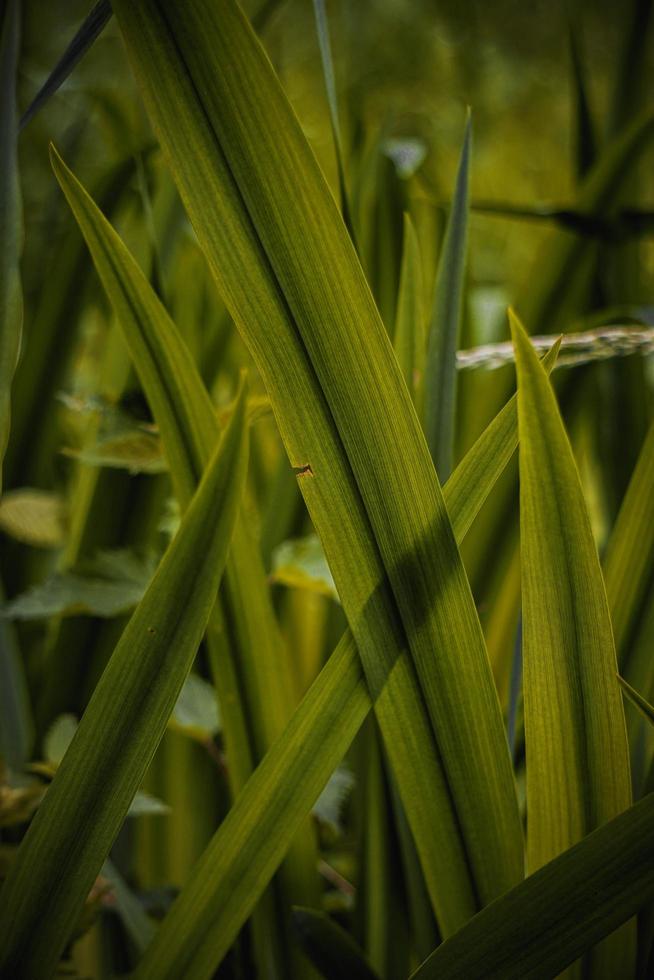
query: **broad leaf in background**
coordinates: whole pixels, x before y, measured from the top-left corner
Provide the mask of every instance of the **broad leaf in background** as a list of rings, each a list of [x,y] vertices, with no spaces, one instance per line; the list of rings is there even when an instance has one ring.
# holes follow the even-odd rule
[[[141,599],[152,576],[155,566],[152,556],[143,559],[128,551],[122,550],[102,552],[80,564],[77,570],[56,572],[42,583],[31,587],[27,592],[8,601],[0,610],[0,615],[7,618],[26,621],[61,615],[66,616],[82,615],[105,617],[114,617],[131,611]]]
[[[11,384],[19,355],[23,318],[23,303],[19,264],[22,249],[23,229],[17,153],[17,133],[16,77],[20,40],[20,0],[8,0],[3,4],[0,27],[0,491],[2,487],[2,464],[9,436],[10,420],[10,396]]]
[[[215,598],[224,565],[245,479],[247,455],[243,397],[175,537],[160,564],[151,585],[126,628],[95,691],[55,777],[23,841],[0,895],[0,973],[25,979],[53,972],[88,892],[107,855],[160,740],[203,635]]]
[[[0,499],[0,530],[17,540],[34,547],[55,548],[62,546],[65,535],[65,506],[62,497],[52,492],[26,488],[22,488],[6,492]]]
[[[592,833],[483,910],[465,927],[439,947],[412,976],[412,980],[543,980],[554,977],[605,936],[609,934],[654,898],[654,794],[649,796]],[[629,976],[626,965],[620,964],[611,977]]]
[[[534,871],[627,808],[631,802],[629,759],[622,701],[616,675],[617,666],[611,624],[602,574],[576,465],[549,380],[520,322],[510,314],[511,330],[516,353],[520,447],[520,520],[523,620],[524,717],[526,752],[528,832],[527,841],[528,871]],[[593,956],[592,977],[612,977],[633,963],[635,934],[626,927]]]
[[[444,483],[452,472],[455,431],[457,383],[456,354],[459,342],[464,295],[464,286],[466,263],[469,196],[469,176],[472,134],[471,117],[469,113],[467,121],[452,203],[438,268],[432,307],[424,378],[425,432],[427,441],[440,481]]]
[[[433,901],[446,933],[462,923],[478,905],[518,881],[523,872],[522,837],[504,729],[477,615],[419,423],[345,226],[266,55],[240,10],[231,1],[216,5],[197,0],[183,6],[151,0],[137,6],[118,0],[114,7],[148,110],[226,305],[245,338],[267,386],[284,442],[327,556],[363,662],[387,748],[417,844]]]

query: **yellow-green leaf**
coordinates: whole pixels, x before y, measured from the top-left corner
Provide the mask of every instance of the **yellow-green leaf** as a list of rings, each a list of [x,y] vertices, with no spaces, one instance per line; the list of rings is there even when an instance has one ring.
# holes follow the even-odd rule
[[[519,321],[511,314],[511,327],[516,356],[520,445],[520,519],[523,616],[524,712],[526,755],[528,832],[527,839],[528,870],[532,872],[628,807],[631,801],[629,763],[623,707],[616,675],[616,657],[607,600],[597,552],[574,458],[547,375]],[[618,966],[627,967],[634,953],[633,937],[627,929],[596,954],[593,976],[613,977]]]
[[[70,936],[80,910],[116,836],[161,737],[206,628],[224,565],[245,479],[247,451],[243,398],[175,537],[160,564],[148,590],[128,624],[95,691],[53,781],[27,833],[0,894],[0,972],[17,980],[51,975]]]

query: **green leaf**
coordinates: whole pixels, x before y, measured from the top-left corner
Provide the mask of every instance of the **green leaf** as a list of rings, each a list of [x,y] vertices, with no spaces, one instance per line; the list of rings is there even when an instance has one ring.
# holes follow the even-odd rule
[[[30,702],[30,696],[24,664],[19,647],[14,625],[0,617],[0,755],[8,767],[19,772],[29,760],[34,736],[34,727]],[[3,592],[0,584],[0,601],[3,597]]]
[[[192,672],[186,679],[174,708],[168,726],[182,733],[201,742],[206,742],[219,732],[221,723],[215,692],[212,686],[196,674]]]
[[[67,713],[57,717],[46,733],[43,746],[46,761],[56,766],[60,764],[73,738],[78,727],[78,720],[75,715]]]
[[[128,624],[91,699],[78,728],[44,800],[26,834],[0,895],[0,971],[17,978],[48,975],[52,972],[76,922],[76,918],[118,832],[163,732],[199,645],[215,599],[245,479],[247,450],[243,398],[177,534],[162,560],[148,590]]]
[[[452,472],[455,434],[457,377],[456,364],[456,352],[458,348],[462,316],[466,259],[469,194],[469,176],[472,136],[471,118],[469,113],[457,174],[455,188],[436,279],[431,316],[424,379],[425,403],[425,432],[429,448],[441,482],[445,481]]]
[[[17,540],[36,547],[57,548],[63,544],[65,536],[65,509],[63,499],[53,492],[27,488],[20,488],[4,494],[0,499],[0,529]]]
[[[570,57],[576,118],[575,135],[576,174],[578,178],[583,178],[591,168],[596,156],[596,143],[595,132],[588,94],[587,82],[578,34],[579,32],[570,26],[569,37]]]
[[[521,324],[511,313],[510,320],[516,355],[520,444],[520,514],[523,623],[524,715],[526,754],[528,829],[527,850],[528,870],[534,871],[631,804],[629,761],[623,706],[617,681],[615,650],[603,579],[577,469],[552,388]],[[596,957],[593,976],[614,976],[618,963],[626,969],[634,953],[632,933],[622,932]]]
[[[571,320],[580,313],[580,301],[585,299],[589,284],[589,278],[595,269],[594,258],[597,246],[592,238],[562,229],[554,235],[537,261],[537,274],[530,277],[516,304],[519,313],[535,334],[569,329]],[[619,192],[654,132],[654,111],[647,109],[641,113],[605,147],[582,182],[573,210],[590,217],[605,217],[614,211]]]
[[[264,51],[235,3],[193,0],[182,8],[166,0],[135,5],[119,0],[113,5],[151,118],[226,305],[251,350],[267,388],[284,443],[323,546],[360,653],[388,751],[417,844],[432,898],[446,933],[464,921],[478,905],[518,881],[523,872],[522,836],[505,733],[477,615],[427,448],[387,336],[338,210]]]
[[[330,121],[336,159],[342,215],[353,241],[355,241],[353,224],[346,181],[343,155],[334,69],[332,58],[328,22],[324,0],[313,0],[314,13],[323,74],[329,109]]]
[[[159,799],[139,789],[134,796],[126,815],[128,817],[135,817],[149,815],[164,815],[170,812],[170,807]]]
[[[412,976],[412,980],[541,980],[558,976],[565,967],[632,916],[654,896],[654,795],[650,795],[636,805],[595,831],[480,912],[460,931],[437,948]],[[626,964],[611,976],[631,975]]]
[[[337,830],[341,829],[341,812],[346,800],[354,785],[354,774],[344,765],[340,765],[332,774],[313,807],[312,812],[321,822],[329,824],[333,829]]]
[[[10,389],[19,354],[23,319],[23,303],[19,264],[22,249],[23,231],[17,152],[17,136],[16,77],[20,43],[20,0],[8,0],[3,5],[0,26],[0,490],[2,485],[2,463],[7,445],[10,427]]]
[[[100,552],[92,559],[80,564],[77,571],[56,572],[42,583],[31,587],[28,591],[8,601],[0,611],[2,616],[16,620],[30,621],[60,615],[65,616],[84,615],[110,618],[129,612],[138,604],[145,591],[154,571],[152,558],[140,559],[128,551],[121,550]]]
[[[163,472],[166,468],[159,438],[155,434],[137,429],[133,431],[98,439],[94,444],[78,449],[66,447],[62,451],[65,455],[91,466],[125,469],[131,474],[146,473],[152,474]]]
[[[654,485],[654,423],[652,423],[642,448],[610,538],[604,558],[603,565],[618,658],[622,671],[628,679],[640,684],[646,679],[640,675],[639,665],[630,662],[632,633],[636,628],[654,571],[654,495],[651,490]]]
[[[98,0],[90,11],[54,68],[31,102],[29,106],[21,118],[20,124],[21,130],[54,94],[65,81],[86,52],[92,45],[111,18],[112,12],[109,0]]]
[[[312,909],[295,907],[292,912],[293,922],[299,943],[308,957],[327,980],[342,980],[343,976],[356,980],[374,980],[378,976],[367,961],[363,952],[348,933],[327,915]]]
[[[322,546],[316,534],[284,542],[275,549],[272,556],[271,581],[291,587],[304,589],[324,595],[340,601]]]
[[[285,730],[258,767],[199,862],[193,884],[184,888],[138,970],[139,977],[209,976],[230,947],[284,855],[296,831],[346,751],[372,705],[351,631],[347,630]],[[443,491],[459,543],[517,444],[517,415],[515,397],[464,458]],[[546,356],[550,370],[556,357],[557,344]],[[200,962],[194,959],[199,945],[204,948]]]
[[[623,678],[618,675],[618,680],[628,698],[639,710],[642,714],[650,723],[654,724],[654,707],[641,695]]]
[[[418,239],[409,214],[405,212],[402,262],[394,336],[394,349],[408,389],[412,394],[419,416],[421,413],[421,399],[423,383],[426,337],[423,300],[422,261]]]
[[[214,407],[189,350],[132,256],[83,188],[52,149],[53,167],[87,242],[109,299],[112,303],[159,431],[176,497],[183,512],[202,473],[218,435],[219,426]],[[257,543],[243,514],[238,515],[219,599],[211,618],[207,635],[208,655],[222,713],[222,732],[229,764],[228,776],[234,796],[241,789],[255,765],[287,723],[295,704],[288,653],[282,641]],[[311,826],[306,825],[291,852],[287,901],[311,902],[316,899],[315,841]],[[271,932],[275,927],[270,906],[255,921],[256,944],[262,964],[270,962]],[[252,404],[255,413],[268,404]]]

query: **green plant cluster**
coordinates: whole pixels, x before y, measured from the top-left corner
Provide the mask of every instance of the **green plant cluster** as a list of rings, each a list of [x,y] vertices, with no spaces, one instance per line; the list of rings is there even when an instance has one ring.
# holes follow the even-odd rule
[[[518,106],[522,71],[535,123],[542,115],[536,78],[504,50],[523,27],[486,12],[487,44],[474,5],[270,0],[243,8],[234,0],[105,0],[64,15],[33,0],[0,4],[0,536],[0,978],[22,980],[67,976],[145,980],[338,980],[645,979],[654,975],[654,442],[651,213],[646,173],[654,127],[645,81],[651,71],[651,2],[636,0],[621,10],[578,7],[561,30],[568,89],[550,85],[553,130],[563,102],[572,104],[572,177],[552,176],[549,205],[539,201],[540,161],[515,186],[527,199],[500,200],[476,161],[527,162],[543,135],[502,119],[494,89],[465,114],[452,51],[501,75]],[[610,28],[617,54],[599,74],[588,66]],[[424,93],[438,75],[450,81],[438,101]],[[393,91],[400,109],[382,111],[379,100]],[[552,53],[528,54],[545,71]],[[457,142],[456,168],[441,158]],[[435,51],[448,68],[427,68]]]

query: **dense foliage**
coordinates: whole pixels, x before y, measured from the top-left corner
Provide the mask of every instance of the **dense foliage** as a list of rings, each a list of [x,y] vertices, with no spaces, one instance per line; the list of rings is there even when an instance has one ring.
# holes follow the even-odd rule
[[[0,184],[0,589],[0,976],[33,980],[54,976],[166,978],[498,978],[646,978],[654,972],[654,472],[651,164],[654,109],[645,99],[652,66],[651,3],[569,5],[568,20],[513,4],[273,0],[241,6],[234,0],[102,0],[95,4],[1,3]]]

